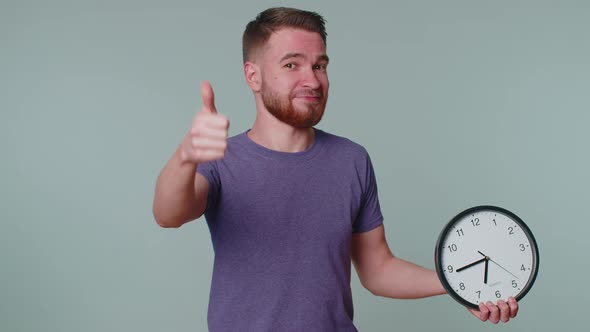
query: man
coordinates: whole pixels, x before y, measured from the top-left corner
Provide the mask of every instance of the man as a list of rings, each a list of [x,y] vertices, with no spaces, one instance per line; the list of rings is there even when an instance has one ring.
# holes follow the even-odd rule
[[[178,227],[205,214],[215,253],[208,317],[209,329],[213,331],[355,331],[350,283],[351,258],[364,287],[376,295],[397,298],[419,298],[446,293],[434,271],[423,268],[392,255],[386,242],[375,177],[369,156],[361,145],[314,128],[321,119],[327,102],[329,86],[327,72],[326,35],[323,18],[316,13],[287,8],[273,8],[264,11],[246,27],[243,38],[244,76],[254,95],[257,113],[251,130],[227,139],[229,120],[216,112],[212,88],[207,81],[201,84],[203,108],[195,117],[190,130],[158,178],[153,208],[156,221],[163,227]],[[479,311],[471,310],[482,321],[505,322],[516,315],[519,306],[513,298],[507,302],[481,304]]]

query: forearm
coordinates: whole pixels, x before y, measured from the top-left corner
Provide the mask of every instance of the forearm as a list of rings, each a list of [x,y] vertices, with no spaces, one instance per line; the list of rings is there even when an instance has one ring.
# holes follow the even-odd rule
[[[445,294],[446,291],[440,282],[435,271],[425,268],[399,258],[393,256],[384,261],[380,268],[374,276],[368,288],[375,295],[386,297],[404,299],[413,299]]]
[[[156,220],[161,227],[179,227],[186,222],[198,218],[204,209],[204,203],[199,204],[196,200],[195,187],[196,165],[189,163],[182,163],[180,156],[180,151],[177,150],[162,170],[157,180],[153,205],[153,213]]]

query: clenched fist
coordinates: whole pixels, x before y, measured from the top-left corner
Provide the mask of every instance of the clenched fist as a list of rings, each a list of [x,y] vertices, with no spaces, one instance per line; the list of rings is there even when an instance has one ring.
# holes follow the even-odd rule
[[[223,159],[227,146],[227,140],[229,124],[229,120],[224,116],[217,113],[214,102],[214,95],[212,87],[208,81],[201,82],[201,93],[203,102],[203,106],[200,112],[198,112],[193,121],[189,132],[184,138],[181,144],[180,151],[181,161],[185,162],[197,164],[210,161]]]

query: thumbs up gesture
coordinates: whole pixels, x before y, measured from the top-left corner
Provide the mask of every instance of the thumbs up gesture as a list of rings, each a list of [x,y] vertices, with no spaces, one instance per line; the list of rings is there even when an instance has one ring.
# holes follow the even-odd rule
[[[184,138],[181,144],[180,151],[181,162],[185,162],[197,164],[210,161],[223,159],[227,146],[227,140],[229,124],[229,120],[224,116],[217,113],[214,101],[214,95],[212,87],[208,81],[201,82],[201,92],[203,103],[201,111],[195,116],[188,134]]]

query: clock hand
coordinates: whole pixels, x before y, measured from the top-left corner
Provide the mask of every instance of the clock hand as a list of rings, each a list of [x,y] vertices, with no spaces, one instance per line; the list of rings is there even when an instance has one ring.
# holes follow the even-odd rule
[[[483,256],[484,256],[485,262],[484,279],[484,284],[487,284],[488,274],[488,268],[489,262],[487,261],[491,260],[488,256],[484,254],[480,251],[477,252]]]
[[[465,269],[480,263],[486,260],[486,258],[484,258],[479,260],[466,265],[462,267],[457,269],[456,272],[459,272]]]
[[[513,276],[517,279],[520,279],[512,273],[506,269],[489,257],[482,253],[483,252],[478,251],[479,254],[480,252],[480,254],[488,259],[501,268],[505,271],[512,275]]]
[[[506,269],[495,261],[490,258],[490,262],[491,261],[495,264],[501,268],[505,271],[512,275],[513,276],[517,279],[519,279],[518,277]]]
[[[484,280],[484,284],[487,284],[488,274],[488,269],[489,259],[486,255],[485,263]]]

